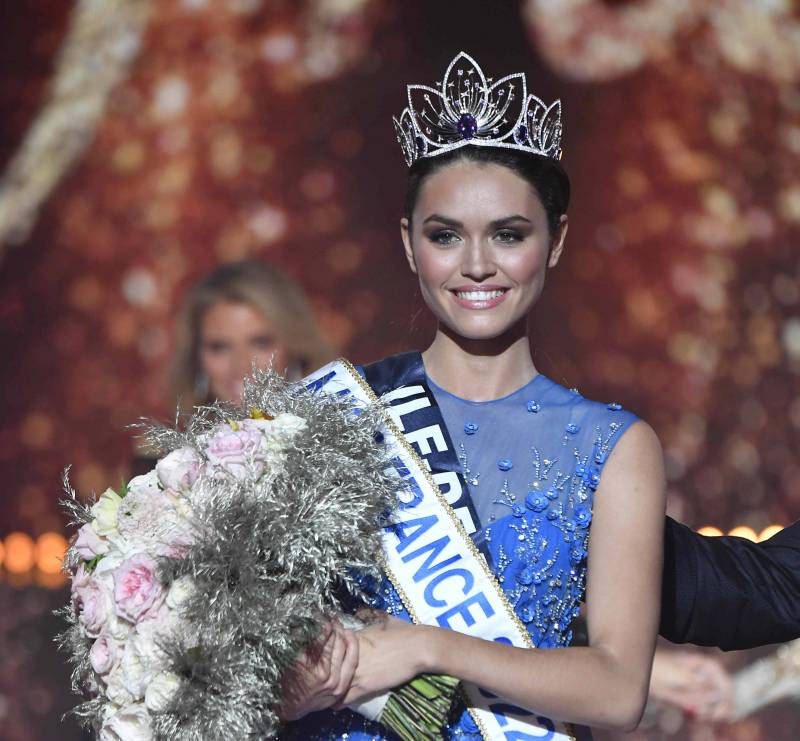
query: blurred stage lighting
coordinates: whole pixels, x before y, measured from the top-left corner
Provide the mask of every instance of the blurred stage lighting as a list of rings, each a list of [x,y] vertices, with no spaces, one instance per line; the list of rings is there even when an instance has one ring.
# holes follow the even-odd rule
[[[758,534],[751,528],[747,526],[742,525],[735,527],[727,534],[731,536],[741,537],[754,542],[758,542],[759,538]]]
[[[3,568],[2,574],[6,582],[17,587],[29,586],[32,582],[43,588],[59,588],[67,582],[67,576],[62,572],[61,565],[69,543],[62,533],[54,532],[45,532],[35,539],[29,534],[17,531],[7,535],[4,540],[0,540],[0,564]]]
[[[36,566],[43,574],[59,574],[61,570],[61,565],[68,546],[66,538],[58,532],[46,532],[38,537],[36,544]]]
[[[704,526],[697,531],[699,534],[707,536],[721,536],[725,533],[719,529],[713,526]]]
[[[776,534],[784,529],[783,526],[774,524],[767,527],[759,534],[758,539],[759,542],[766,540],[770,538]]]
[[[35,561],[35,547],[33,539],[28,533],[18,532],[13,532],[5,537],[5,549],[4,566],[5,570],[11,574],[22,574],[28,572],[33,568]]]

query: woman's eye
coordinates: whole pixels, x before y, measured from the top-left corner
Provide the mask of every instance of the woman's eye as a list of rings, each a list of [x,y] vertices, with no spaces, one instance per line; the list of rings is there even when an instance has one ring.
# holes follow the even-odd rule
[[[496,240],[503,242],[515,242],[522,241],[523,237],[520,233],[510,230],[502,230],[496,233]]]
[[[227,350],[227,344],[223,342],[215,342],[211,341],[204,344],[203,349],[207,352],[214,354],[221,354]]]
[[[444,245],[451,244],[458,241],[459,237],[455,232],[448,230],[439,230],[430,235],[429,239],[435,243]]]
[[[273,339],[270,337],[258,337],[251,340],[251,345],[255,348],[260,350],[264,350],[268,349],[272,347],[274,343]]]

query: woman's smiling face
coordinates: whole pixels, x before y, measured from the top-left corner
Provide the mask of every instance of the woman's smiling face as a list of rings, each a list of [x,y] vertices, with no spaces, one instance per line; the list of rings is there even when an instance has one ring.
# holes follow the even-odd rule
[[[431,174],[421,186],[410,224],[405,220],[401,223],[406,254],[412,269],[419,277],[423,298],[440,323],[456,335],[468,340],[490,340],[501,336],[526,318],[541,294],[547,265],[554,266],[558,262],[566,232],[566,216],[562,216],[558,233],[551,238],[545,210],[536,191],[526,180],[504,165],[457,161]]]

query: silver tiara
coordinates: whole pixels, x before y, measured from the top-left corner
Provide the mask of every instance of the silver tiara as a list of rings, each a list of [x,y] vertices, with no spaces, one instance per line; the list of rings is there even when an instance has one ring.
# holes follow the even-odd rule
[[[503,147],[526,151],[556,159],[561,158],[561,103],[559,99],[547,107],[536,95],[528,94],[524,73],[509,74],[496,82],[486,77],[476,61],[464,52],[460,52],[448,66],[443,81],[437,82],[435,88],[423,85],[407,86],[408,104],[399,118],[393,118],[398,140],[409,168],[417,159],[433,156],[468,145]]]

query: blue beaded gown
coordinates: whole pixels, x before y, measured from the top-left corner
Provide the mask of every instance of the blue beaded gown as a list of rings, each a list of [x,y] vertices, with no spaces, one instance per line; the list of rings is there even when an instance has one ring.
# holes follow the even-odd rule
[[[483,403],[460,399],[428,380],[461,463],[481,527],[472,536],[489,562],[514,610],[527,628],[536,648],[564,647],[571,643],[570,625],[584,596],[588,539],[592,516],[593,495],[601,479],[603,466],[622,435],[637,418],[614,403],[593,402],[540,374],[509,396]],[[378,723],[370,722],[350,710],[316,712],[286,726],[279,738],[294,741],[397,741],[397,737]],[[443,738],[474,741],[482,739],[470,715],[463,707],[456,707]],[[371,606],[404,619],[410,619],[388,578],[372,596]]]

